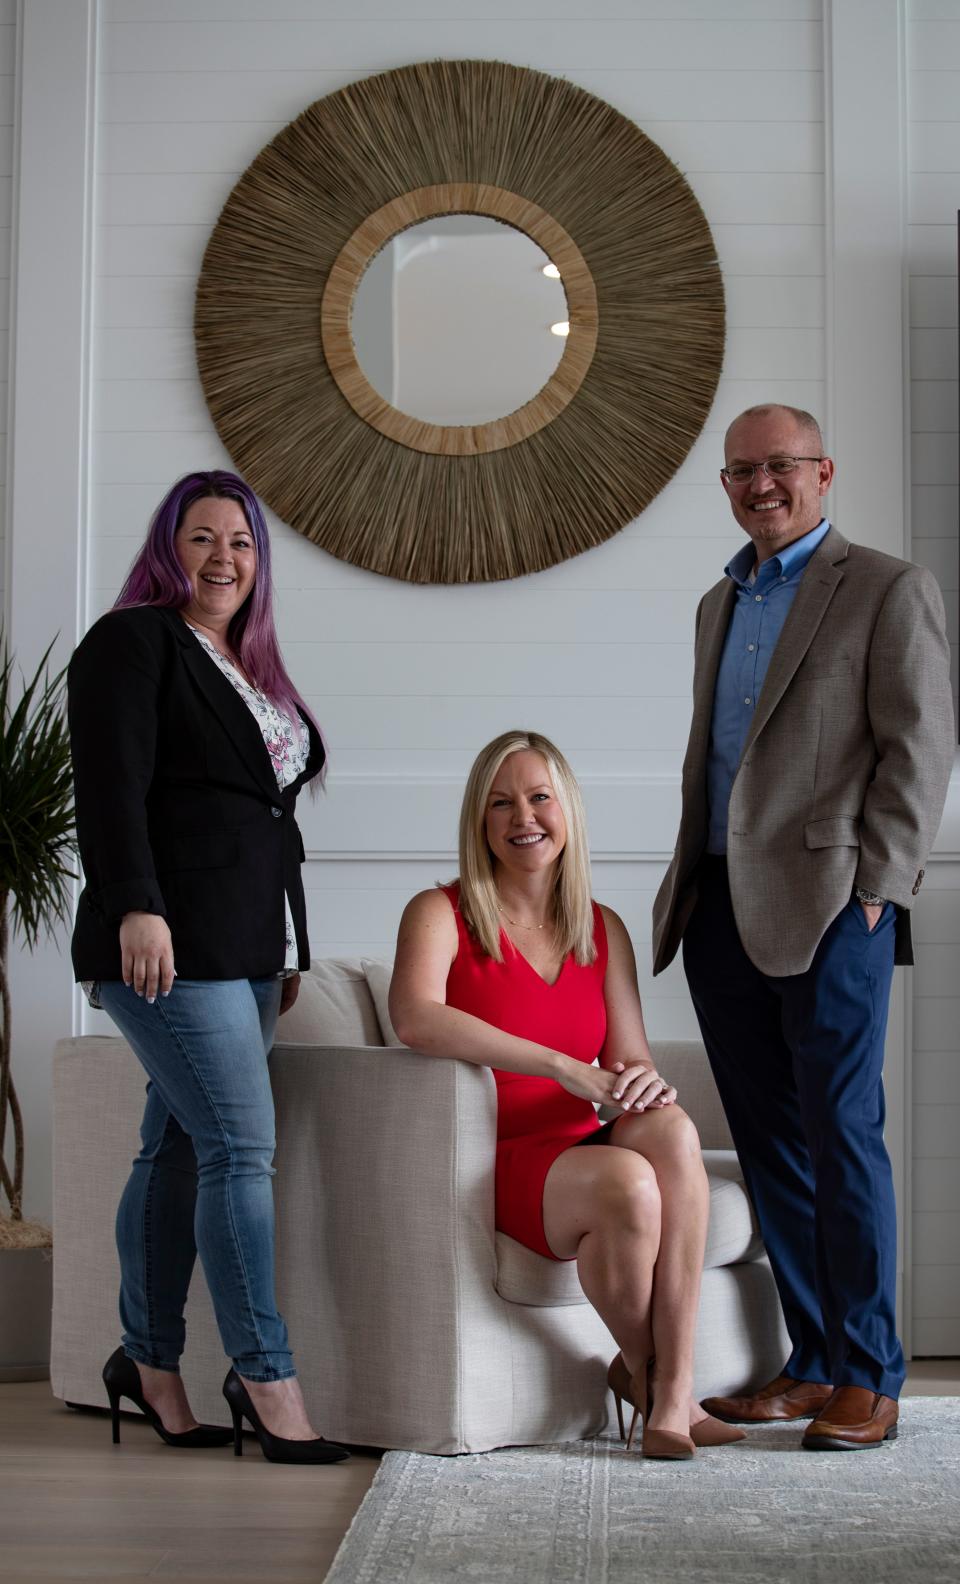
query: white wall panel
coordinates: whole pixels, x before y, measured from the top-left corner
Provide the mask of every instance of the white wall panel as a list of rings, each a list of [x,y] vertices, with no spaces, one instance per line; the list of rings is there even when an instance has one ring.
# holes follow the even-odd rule
[[[917,226],[939,226],[943,224],[944,217],[957,209],[956,172],[945,169],[937,172],[915,171],[911,174],[909,215],[911,223]],[[932,132],[933,128],[928,128],[928,135]]]
[[[948,1263],[942,1260],[932,1265],[917,1265],[914,1273],[915,1295],[915,1309],[918,1319],[941,1320],[953,1319],[960,1310],[960,1263]]]
[[[916,1266],[960,1263],[960,1211],[941,1211],[917,1214],[914,1219],[914,1249]]]
[[[819,275],[783,276],[744,275],[726,278],[727,325],[729,329],[823,328],[825,313],[823,277]]]
[[[479,643],[464,643],[457,648],[456,661],[468,687],[508,696],[515,692],[519,678],[537,676],[539,685],[561,698],[585,692],[603,692],[610,700],[645,697],[688,699],[692,680],[692,646],[687,642],[589,643],[574,647],[561,643],[531,644],[490,639]],[[334,645],[313,642],[287,643],[284,654],[305,689],[313,693],[331,690],[331,663],[339,664],[354,694],[382,695],[385,676],[400,694],[427,696],[435,691],[437,676],[437,645],[414,639],[398,644],[353,642]],[[663,666],[669,666],[670,680],[664,687]]]
[[[466,698],[441,694],[407,698],[384,692],[378,698],[344,695],[307,695],[307,702],[323,722],[332,742],[340,744],[345,752],[375,743],[381,752],[397,749],[456,749],[471,757],[477,746],[518,725],[532,727],[565,744],[570,754],[592,750],[598,754],[613,743],[627,750],[641,750],[652,740],[680,755],[688,734],[688,712],[669,697],[631,699],[629,709],[624,709],[622,700],[606,696],[578,697],[513,692],[495,698],[469,693]]]
[[[101,432],[155,432],[169,430],[183,434],[205,432],[210,424],[202,394],[195,380],[118,378],[101,380],[98,384],[96,403],[96,423]]]
[[[923,1152],[923,1158],[949,1158],[955,1153],[957,1139],[960,1134],[960,1103],[940,1103],[928,1105],[917,1103],[914,1109],[914,1129],[915,1155],[918,1150]]]
[[[914,273],[910,280],[910,324],[916,327],[956,327],[958,318],[958,308],[956,282],[948,273],[942,276],[925,276]]]
[[[913,1356],[919,1358],[933,1358],[956,1357],[956,1320],[952,1317],[942,1320],[931,1320],[918,1317],[914,1319],[913,1336]]]
[[[954,217],[953,223],[912,225],[908,229],[908,256],[910,273],[923,276],[950,275],[950,259],[955,249],[956,237],[956,222]]]
[[[195,281],[187,275],[154,275],[150,276],[101,277],[98,286],[96,305],[96,319],[99,328],[170,329],[179,328],[193,311]]]
[[[958,520],[960,516],[960,490],[957,485],[915,485],[912,492],[912,517],[915,533],[932,537],[948,537],[953,541],[956,537]]]
[[[958,426],[958,398],[956,381],[945,379],[915,379],[912,384],[912,419],[915,432],[945,432],[956,434]]]
[[[960,118],[950,121],[940,119],[932,121],[922,121],[915,119],[911,129],[911,166],[915,177],[937,172],[955,174],[960,167]]]
[[[566,70],[550,69],[602,98],[639,123],[659,142],[655,127],[663,121],[743,121],[745,105],[757,120],[822,124],[823,97],[821,72],[792,69],[711,71],[693,70],[674,61],[664,70],[616,65],[596,69],[586,62]],[[216,56],[205,65],[202,93],[198,89],[196,73],[173,74],[156,70],[151,63],[131,75],[108,70],[102,76],[104,99],[102,122],[112,124],[291,120],[310,102],[378,69],[373,65],[331,70],[328,62],[309,70],[273,71],[253,64],[245,71],[225,71]],[[398,65],[439,54],[424,41],[422,57],[417,54],[412,31],[409,51],[390,65]],[[547,69],[539,59],[517,59],[517,63]],[[496,51],[488,48],[480,54],[495,57]]]
[[[918,1213],[953,1211],[960,1202],[960,1160],[956,1156],[931,1159],[916,1159],[914,1165],[914,1210]]]
[[[162,329],[127,327],[98,329],[96,341],[98,380],[136,379],[148,373],[151,379],[188,380],[199,391],[191,326],[189,322],[174,329]]]
[[[769,225],[753,223],[733,224],[718,221],[712,228],[716,247],[724,274],[743,275],[765,274],[804,275],[822,275],[824,236],[822,227],[810,223],[790,222]]]
[[[912,438],[912,460],[914,477],[926,483],[941,485],[956,485],[958,481],[958,465],[956,436],[942,433],[914,431]]]
[[[194,176],[211,173],[239,175],[273,136],[283,128],[286,119],[265,120],[245,119],[238,121],[236,117],[222,122],[193,119],[159,124],[148,119],[126,121],[122,136],[106,139],[99,152],[99,169],[112,177],[125,172],[152,177],[159,173],[188,173]]]
[[[149,276],[187,277],[195,285],[210,230],[209,226],[161,226],[143,224],[135,228],[126,226],[103,226],[98,229],[98,273],[102,288],[110,277]]]
[[[497,58],[554,72],[608,67],[624,60],[643,62],[646,70],[675,68],[682,59],[685,70],[714,73],[730,69],[770,77],[784,59],[793,71],[819,72],[821,65],[818,21],[760,17],[747,20],[715,14],[689,19],[618,20],[584,14],[571,22],[543,16],[535,21],[486,15],[458,18],[390,15],[373,19],[324,15],[325,5],[305,19],[232,20],[228,27],[211,21],[106,23],[103,35],[103,68],[109,72],[205,73],[208,62],[216,61],[219,71],[345,70],[356,76],[421,58]]]
[[[721,171],[687,170],[687,178],[706,212],[720,225],[754,225],[761,215],[765,225],[822,225],[824,212],[823,174],[752,170],[747,180],[740,169]]]
[[[801,120],[779,119],[761,120],[745,114],[743,120],[660,120],[649,115],[643,117],[644,132],[669,153],[671,159],[686,173],[755,171],[771,173],[777,183],[791,172],[823,172],[823,144],[822,127],[817,119]],[[819,189],[814,200],[822,203],[822,193]],[[741,110],[755,108],[752,102]]]
[[[160,431],[117,434],[112,432],[99,435],[92,462],[94,483],[148,483],[154,487],[155,500],[159,498],[174,479],[188,470],[229,466],[229,458],[218,437],[210,430],[199,437],[187,428],[179,435]]]
[[[916,72],[940,73],[956,70],[960,55],[960,18],[955,13],[947,15],[946,8],[938,17],[915,10],[912,14],[913,26],[911,42],[911,65]]]
[[[915,1099],[918,1106],[960,1105],[960,1049],[948,1051],[918,1053],[915,1060]]]
[[[910,339],[911,369],[912,377],[917,380],[950,380],[955,378],[957,369],[958,337],[956,328],[941,325],[933,327],[917,327],[912,329]],[[954,207],[960,202],[960,192],[954,192]]]
[[[943,994],[936,997],[926,996],[919,1000],[915,1008],[915,1048],[917,1052],[930,1051],[941,1051],[957,1047],[960,1024],[960,997]],[[954,973],[952,983],[955,987],[956,977]]]
[[[723,0],[722,16],[742,21],[819,19],[821,0]],[[197,15],[197,0],[114,0],[110,15],[115,23],[194,21]],[[277,0],[203,0],[203,20],[227,23],[273,19]],[[590,13],[582,0],[516,0],[509,9],[513,18],[550,21],[581,20]],[[603,15],[609,19],[664,19],[665,0],[604,0]],[[485,12],[482,0],[434,0],[417,8],[426,16],[442,13],[448,19],[475,21]],[[670,15],[678,20],[702,20],[706,7],[705,0],[670,0]],[[283,16],[292,20],[312,20],[318,15],[317,0],[283,0]],[[383,0],[352,0],[349,11],[358,20],[378,20],[383,14]]]
[[[242,166],[236,170],[145,174],[130,172],[102,175],[100,182],[100,214],[104,225],[198,225],[210,228],[210,215],[216,216],[226,199]],[[263,142],[270,141],[268,133]]]

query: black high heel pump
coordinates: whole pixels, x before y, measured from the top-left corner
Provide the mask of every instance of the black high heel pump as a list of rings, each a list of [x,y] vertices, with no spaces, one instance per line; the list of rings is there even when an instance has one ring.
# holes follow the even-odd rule
[[[143,1394],[141,1380],[136,1363],[126,1355],[122,1347],[118,1347],[108,1360],[102,1371],[102,1378],[108,1394],[112,1418],[112,1437],[114,1445],[120,1443],[120,1398],[125,1397],[137,1405],[163,1441],[174,1447],[199,1448],[221,1447],[227,1445],[231,1439],[230,1428],[201,1425],[185,1432],[175,1433],[167,1430],[156,1411],[146,1400]]]
[[[308,1441],[301,1441],[277,1437],[264,1426],[242,1381],[232,1367],[224,1380],[223,1394],[230,1407],[233,1420],[234,1451],[236,1456],[242,1456],[242,1424],[245,1416],[253,1429],[265,1458],[273,1462],[293,1464],[321,1464],[338,1462],[350,1456],[346,1449],[321,1437]]]

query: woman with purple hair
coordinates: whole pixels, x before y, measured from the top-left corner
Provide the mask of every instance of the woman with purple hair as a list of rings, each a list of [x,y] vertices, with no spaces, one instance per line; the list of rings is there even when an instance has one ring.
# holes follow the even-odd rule
[[[269,540],[261,506],[248,486],[232,472],[215,471],[184,476],[164,497],[114,608],[93,625],[73,655],[68,682],[79,844],[85,875],[73,939],[74,969],[94,1005],[105,1009],[134,1049],[149,1077],[140,1149],[117,1213],[123,1341],[103,1370],[118,1441],[120,1397],[136,1402],[165,1443],[185,1448],[227,1444],[231,1431],[195,1423],[178,1369],[185,1336],[183,1312],[195,1257],[199,1253],[225,1350],[233,1362],[224,1385],[238,1455],[244,1417],[252,1424],[266,1457],[280,1462],[333,1462],[348,1454],[317,1435],[307,1416],[274,1290],[273,1197],[274,1115],[267,1063],[279,1014],[293,1003],[309,953],[300,866],[305,853],[293,813],[299,789],[322,773],[324,749],[319,729],[284,668],[273,622]]]

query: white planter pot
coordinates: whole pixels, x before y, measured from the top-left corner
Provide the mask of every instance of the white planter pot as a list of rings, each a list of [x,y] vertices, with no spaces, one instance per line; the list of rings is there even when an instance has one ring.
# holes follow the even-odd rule
[[[35,1247],[23,1249],[0,1249],[0,1382],[47,1379],[49,1375],[50,1338],[52,1297],[52,1249]]]

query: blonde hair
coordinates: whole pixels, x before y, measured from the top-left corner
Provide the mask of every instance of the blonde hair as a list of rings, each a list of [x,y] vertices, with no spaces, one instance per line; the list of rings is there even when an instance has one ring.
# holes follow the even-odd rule
[[[578,784],[566,760],[553,743],[536,732],[510,731],[497,737],[480,751],[469,773],[461,808],[459,832],[460,909],[469,930],[492,959],[503,962],[499,900],[494,878],[494,859],[487,841],[485,825],[487,801],[496,776],[505,759],[514,752],[533,751],[543,758],[566,825],[566,844],[556,864],[553,901],[557,946],[564,957],[571,951],[577,964],[586,965],[596,960],[588,842],[584,809]]]

